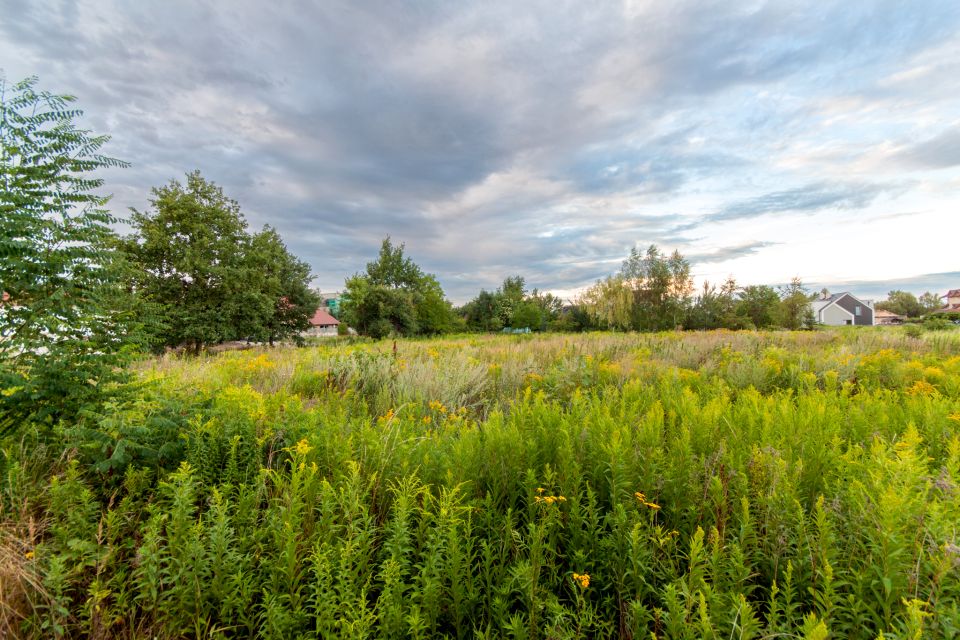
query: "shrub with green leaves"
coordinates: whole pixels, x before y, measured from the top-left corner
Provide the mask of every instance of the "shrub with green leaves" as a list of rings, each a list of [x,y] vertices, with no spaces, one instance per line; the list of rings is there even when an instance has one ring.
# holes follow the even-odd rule
[[[98,193],[104,184],[96,171],[125,164],[100,152],[109,138],[78,128],[81,111],[72,107],[73,97],[37,90],[35,77],[11,85],[0,77],[0,289],[4,298],[0,304],[0,435],[18,430],[28,422],[53,423],[62,418],[74,419],[82,410],[96,406],[124,376],[118,369],[135,337],[133,302],[123,286],[124,267],[110,247],[114,237],[109,225],[115,221],[105,208],[109,196]]]

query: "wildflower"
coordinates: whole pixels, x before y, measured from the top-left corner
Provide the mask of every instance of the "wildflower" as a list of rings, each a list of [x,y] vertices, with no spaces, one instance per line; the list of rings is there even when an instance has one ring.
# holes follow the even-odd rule
[[[642,502],[646,502],[646,497],[644,493],[639,491],[634,494],[638,501]]]
[[[301,456],[305,456],[313,449],[308,443],[307,439],[302,439],[295,445],[294,449],[297,455]]]
[[[585,573],[583,574],[573,573],[573,580],[583,589],[588,589],[590,582],[590,575]]]
[[[960,422],[960,412],[956,413],[954,413],[947,416],[949,420],[954,420],[952,421]]]
[[[432,421],[432,417],[430,416],[424,416],[422,419],[423,424],[429,425]]]
[[[29,560],[29,559],[33,559],[34,555],[36,554],[32,550],[25,553],[25,558]]]
[[[536,493],[540,495],[542,495],[545,491],[545,489],[541,487],[539,487],[536,489]]]
[[[661,507],[657,504],[649,502],[644,502],[644,505],[653,510],[660,510]]]

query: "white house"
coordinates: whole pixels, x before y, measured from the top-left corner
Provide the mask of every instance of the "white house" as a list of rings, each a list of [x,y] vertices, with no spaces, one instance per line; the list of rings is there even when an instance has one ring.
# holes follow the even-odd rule
[[[817,323],[835,326],[851,325],[862,326],[872,326],[874,322],[874,314],[873,301],[860,299],[847,292],[843,292],[826,296],[822,296],[812,302],[811,306]]]

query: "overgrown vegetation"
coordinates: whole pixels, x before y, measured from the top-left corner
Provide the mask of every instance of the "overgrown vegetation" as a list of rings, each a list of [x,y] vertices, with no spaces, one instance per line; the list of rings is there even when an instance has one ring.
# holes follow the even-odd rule
[[[125,361],[127,348],[139,339],[133,303],[122,287],[128,274],[122,261],[107,249],[114,237],[110,226],[115,220],[105,208],[109,198],[96,193],[104,184],[95,171],[125,164],[100,152],[109,138],[79,128],[75,121],[81,112],[72,106],[73,98],[36,89],[36,77],[9,85],[0,75],[0,296],[0,436],[16,430],[25,422],[48,426],[62,419],[72,419],[110,394],[124,377],[118,367]]]
[[[291,254],[276,231],[268,226],[258,233],[250,234],[238,203],[225,195],[221,188],[203,178],[199,172],[191,172],[183,185],[175,180],[152,191],[151,208],[146,211],[134,211],[131,221],[134,232],[117,245],[134,267],[132,290],[153,309],[156,322],[152,324],[154,345],[160,347],[189,346],[196,354],[205,346],[229,340],[252,339],[271,343],[283,339],[298,339],[319,305],[319,297],[310,287],[310,266]]]
[[[62,428],[59,443],[36,446],[30,435],[3,445],[0,487],[0,617],[6,633],[25,637],[626,638],[953,638],[960,628],[960,343],[957,332],[928,332],[916,339],[897,328],[803,333],[730,332],[476,337],[412,341],[343,343],[186,359],[167,357],[141,365],[142,391],[136,399],[104,410],[92,428]]]

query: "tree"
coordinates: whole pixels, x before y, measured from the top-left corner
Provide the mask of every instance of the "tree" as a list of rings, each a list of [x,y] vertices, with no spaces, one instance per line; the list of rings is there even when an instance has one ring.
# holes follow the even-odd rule
[[[404,256],[404,244],[394,245],[388,236],[383,240],[377,259],[367,264],[365,273],[354,275],[346,281],[343,312],[344,317],[358,332],[378,338],[394,333],[404,335],[441,333],[450,330],[454,324],[454,315],[451,305],[445,299],[442,288],[434,275],[425,273],[408,257]]]
[[[689,311],[686,327],[691,329],[742,328],[750,322],[744,317],[737,314],[737,284],[731,275],[719,289],[705,281],[701,294],[697,298]]]
[[[527,328],[531,330],[538,331],[542,328],[543,318],[541,310],[536,304],[531,301],[522,301],[515,307],[510,327],[517,329]]]
[[[485,331],[498,331],[503,327],[500,308],[500,300],[497,294],[482,289],[476,298],[462,307],[460,311],[470,329]]]
[[[876,308],[912,318],[920,317],[925,312],[924,307],[912,293],[900,290],[893,290],[888,293],[887,300],[876,303]]]
[[[793,330],[804,329],[811,329],[815,324],[815,318],[810,304],[812,297],[807,291],[799,278],[794,277],[790,284],[780,288],[779,324],[784,328]]]
[[[164,329],[160,342],[168,346],[190,345],[195,353],[205,345],[259,334],[276,309],[276,301],[256,283],[261,281],[257,263],[249,259],[251,240],[237,202],[227,197],[219,187],[195,171],[186,175],[186,185],[174,180],[162,187],[153,189],[149,211],[134,210],[131,221],[135,233],[125,238],[121,245],[131,261],[140,268],[136,288],[159,309]]]
[[[0,287],[4,298],[0,305],[0,435],[28,421],[51,423],[77,416],[83,409],[97,406],[125,377],[120,367],[134,348],[137,328],[132,313],[133,305],[122,284],[124,264],[109,249],[114,238],[110,225],[117,220],[105,209],[110,197],[97,194],[104,181],[93,172],[126,164],[99,152],[110,138],[78,128],[76,122],[83,112],[70,106],[75,98],[36,90],[36,77],[9,85],[0,77]]]
[[[257,286],[272,302],[272,311],[263,320],[257,336],[273,345],[275,341],[290,338],[301,341],[300,334],[310,327],[310,320],[320,303],[319,296],[309,286],[311,278],[309,265],[290,253],[276,230],[268,226],[263,231],[253,236],[247,261],[259,282],[249,284]]]
[[[940,309],[944,307],[941,297],[932,292],[926,292],[919,297],[918,302],[924,315],[933,311]]]
[[[633,290],[621,276],[611,276],[598,281],[580,296],[578,303],[601,328],[627,330],[631,328],[631,313],[633,302]]]
[[[651,245],[642,255],[634,246],[621,268],[620,277],[633,293],[631,308],[631,327],[641,331],[654,331],[674,328],[680,325],[686,313],[692,291],[689,263],[677,250],[667,258],[656,245]]]
[[[736,315],[748,319],[755,328],[768,328],[777,325],[780,302],[780,297],[773,287],[766,285],[749,285],[740,290],[738,300],[736,304]]]

